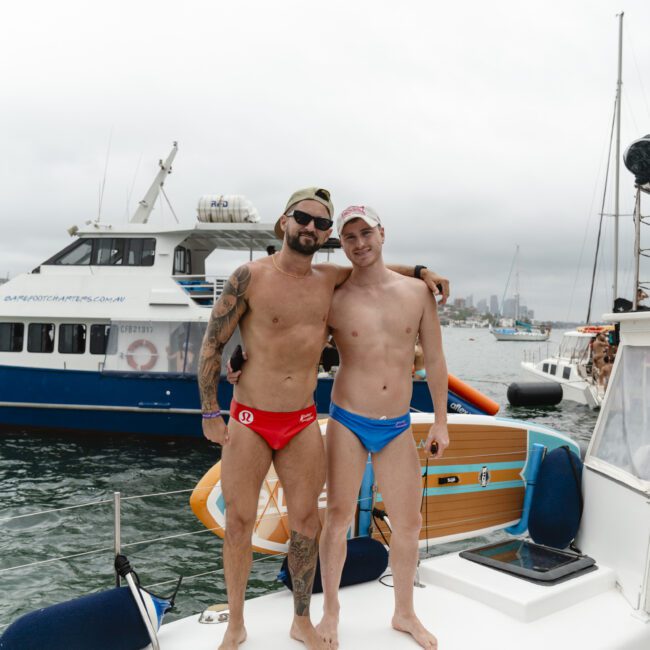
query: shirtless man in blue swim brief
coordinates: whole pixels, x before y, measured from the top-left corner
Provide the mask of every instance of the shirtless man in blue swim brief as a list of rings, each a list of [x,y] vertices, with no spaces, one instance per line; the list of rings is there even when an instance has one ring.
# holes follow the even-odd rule
[[[354,513],[368,453],[372,454],[373,468],[392,526],[390,558],[395,590],[395,604],[392,625],[395,629],[408,633],[424,648],[437,648],[437,641],[415,615],[413,600],[413,588],[418,556],[418,542],[421,525],[421,471],[410,423],[409,407],[412,393],[412,370],[414,343],[418,334],[423,349],[428,382],[436,414],[425,447],[437,442],[438,450],[434,457],[440,457],[449,443],[447,428],[447,372],[435,299],[422,282],[396,274],[385,267],[382,257],[384,230],[376,213],[368,206],[352,206],[339,215],[337,226],[343,249],[353,266],[351,277],[334,292],[328,322],[340,355],[340,365],[335,379],[326,439],[328,508],[320,543],[321,574],[324,591],[324,616],[317,629],[332,648],[338,647],[339,602],[338,587],[346,554],[346,534]]]

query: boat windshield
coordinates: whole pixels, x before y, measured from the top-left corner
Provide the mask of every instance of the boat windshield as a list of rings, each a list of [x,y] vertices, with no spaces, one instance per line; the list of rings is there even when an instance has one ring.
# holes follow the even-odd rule
[[[590,455],[618,468],[631,475],[644,481],[650,481],[650,346],[631,346],[627,345],[618,350],[617,371],[613,375],[594,440]]]
[[[587,356],[589,345],[592,339],[591,337],[586,337],[566,336],[566,334],[563,338],[559,349],[558,356],[564,359],[574,360],[577,361]]]

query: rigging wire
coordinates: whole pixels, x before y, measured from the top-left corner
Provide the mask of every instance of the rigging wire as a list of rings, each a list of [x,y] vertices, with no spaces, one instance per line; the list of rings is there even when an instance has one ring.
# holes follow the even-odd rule
[[[503,314],[504,310],[504,306],[507,292],[513,269],[515,265],[518,255],[519,250],[519,246],[517,245],[516,249],[511,265],[504,291],[501,304],[501,313]]]
[[[626,26],[625,30],[626,34],[626,39],[630,46],[630,50],[632,54],[632,58],[634,62],[635,67],[645,106],[648,117],[650,120],[650,108],[642,79],[639,68],[637,60],[631,31]]]
[[[173,216],[177,223],[179,223],[179,220],[167,195],[165,191],[163,186],[161,185],[160,189],[162,194],[166,201]]]
[[[126,211],[127,221],[129,220],[130,214],[130,203],[135,186],[139,170],[143,156],[143,154],[141,153],[136,166],[133,178],[130,189],[127,192]]]
[[[112,143],[113,131],[113,127],[111,127],[109,138],[108,146],[106,156],[104,172],[102,183],[100,187],[99,203],[98,208],[97,222],[99,222],[101,218],[101,212],[106,181],[111,148]]]
[[[606,168],[605,181],[601,206],[599,225],[592,274],[586,323],[590,323],[591,315],[595,280],[603,223],[604,216],[609,174],[611,159],[617,104],[618,99],[614,103],[614,107],[610,137],[609,151]]]
[[[604,151],[601,151],[599,159],[601,161],[598,166],[594,183],[590,204],[587,213],[588,217],[584,232],[582,244],[579,255],[573,284],[570,296],[566,319],[567,321],[571,321],[571,314],[575,292],[582,263],[585,248],[588,235],[591,231],[591,224],[592,212],[595,200],[597,189],[600,182],[602,166],[602,162]],[[611,138],[609,148],[611,152]],[[609,153],[607,159],[611,156]]]

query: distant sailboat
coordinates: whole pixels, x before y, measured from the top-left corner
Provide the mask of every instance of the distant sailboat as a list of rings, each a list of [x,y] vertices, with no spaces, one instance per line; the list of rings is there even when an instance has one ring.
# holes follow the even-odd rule
[[[546,329],[535,326],[530,323],[519,320],[519,277],[518,264],[519,246],[517,245],[515,254],[502,299],[502,310],[504,304],[513,268],[516,268],[515,313],[514,326],[491,328],[490,331],[497,341],[526,341],[531,342],[544,341],[548,340],[550,333],[550,328]]]
[[[618,237],[619,215],[620,139],[623,27],[623,12],[619,16],[618,73],[615,106],[610,139],[610,149],[601,210],[601,216],[595,254],[586,320],[586,325],[564,333],[558,352],[540,360],[526,360],[522,362],[522,368],[537,379],[561,384],[563,391],[563,399],[587,405],[593,408],[599,408],[604,398],[605,386],[604,382],[598,382],[597,372],[594,368],[593,342],[600,333],[609,336],[609,332],[614,329],[611,325],[591,324],[593,298],[603,219],[605,215],[605,202],[609,173],[609,163],[612,157],[612,144],[615,148],[614,159],[614,254],[612,286],[614,299],[618,292]],[[639,286],[638,275],[638,254],[635,250],[636,264],[635,287]],[[637,306],[635,296],[633,308]]]

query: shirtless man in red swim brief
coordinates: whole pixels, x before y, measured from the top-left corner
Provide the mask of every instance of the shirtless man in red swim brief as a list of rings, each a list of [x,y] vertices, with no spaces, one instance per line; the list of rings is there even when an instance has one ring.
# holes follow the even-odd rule
[[[312,257],[331,235],[333,207],[328,190],[314,187],[294,192],[274,229],[284,245],[278,253],[241,266],[232,274],[212,312],[200,354],[199,378],[204,434],[208,439],[223,446],[221,484],[228,514],[223,557],[229,607],[229,622],[220,650],[231,650],[247,639],[243,615],[245,592],[252,559],[251,540],[262,482],[272,461],[285,492],[291,530],[288,563],[293,583],[294,615],[290,635],[311,650],[330,647],[316,631],[310,619],[309,608],[318,552],[319,521],[317,503],[325,478],[325,456],[313,398],[319,359],[327,337],[327,317],[334,289],[345,281],[352,270],[329,264],[312,264]],[[223,349],[238,324],[246,353],[246,369],[235,388],[228,427],[221,416],[216,395],[221,370]],[[425,269],[421,276],[431,290],[437,293],[436,283],[443,283],[443,300],[448,294],[448,282]],[[405,275],[414,275],[414,267],[391,267]]]

